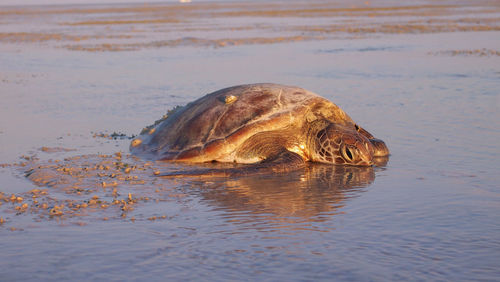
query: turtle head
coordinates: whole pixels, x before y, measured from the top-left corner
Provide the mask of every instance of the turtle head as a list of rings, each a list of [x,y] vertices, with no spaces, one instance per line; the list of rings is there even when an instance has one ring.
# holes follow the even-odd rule
[[[313,136],[314,142],[312,142],[313,146],[311,151],[312,155],[312,160],[318,162],[334,164],[343,164],[361,166],[369,166],[374,164],[373,157],[374,159],[375,148],[368,138],[355,129],[347,126],[331,123],[324,128],[320,130]]]

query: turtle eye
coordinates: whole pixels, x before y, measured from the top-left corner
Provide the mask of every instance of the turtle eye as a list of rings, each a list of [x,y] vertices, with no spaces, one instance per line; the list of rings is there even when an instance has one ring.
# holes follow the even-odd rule
[[[350,146],[344,146],[344,149],[342,150],[344,157],[347,161],[352,161],[353,159],[353,155],[354,155],[352,150],[348,147]]]

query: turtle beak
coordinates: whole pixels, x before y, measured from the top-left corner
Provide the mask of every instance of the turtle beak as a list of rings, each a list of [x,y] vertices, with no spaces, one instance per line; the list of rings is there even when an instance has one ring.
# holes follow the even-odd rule
[[[389,155],[389,151],[386,145],[382,140],[374,138],[370,139],[369,139],[371,144],[373,145],[374,151],[373,157],[382,157],[387,156]]]

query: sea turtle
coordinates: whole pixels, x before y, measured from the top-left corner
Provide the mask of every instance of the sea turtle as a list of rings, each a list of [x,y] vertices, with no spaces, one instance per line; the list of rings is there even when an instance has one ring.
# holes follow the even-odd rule
[[[261,83],[230,87],[206,95],[176,110],[150,127],[145,128],[141,134],[131,142],[130,149],[133,154],[158,160],[193,162],[228,162],[254,164],[249,166],[244,166],[243,170],[256,171],[267,169],[277,172],[287,171],[304,166],[307,161],[331,164],[363,166],[372,166],[375,158],[388,156],[389,152],[384,142],[376,138],[358,125],[342,110],[330,101],[302,88],[268,83]],[[224,171],[230,174],[238,169]]]

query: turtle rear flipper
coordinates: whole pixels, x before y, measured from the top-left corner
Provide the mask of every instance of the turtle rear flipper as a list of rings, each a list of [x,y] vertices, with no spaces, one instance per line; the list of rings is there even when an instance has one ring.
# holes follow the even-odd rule
[[[284,173],[296,170],[305,167],[305,161],[301,156],[293,152],[283,149],[283,150],[269,158],[268,158],[261,162],[247,165],[242,167],[236,168],[206,169],[200,169],[188,171],[182,171],[160,174],[156,176],[165,178],[186,177],[227,177],[242,176],[262,174]]]

